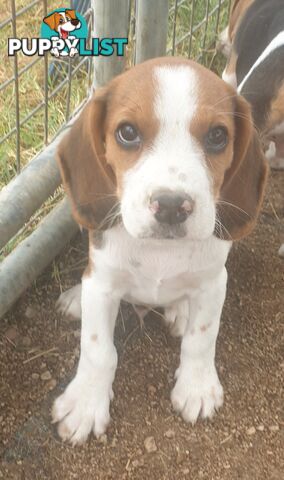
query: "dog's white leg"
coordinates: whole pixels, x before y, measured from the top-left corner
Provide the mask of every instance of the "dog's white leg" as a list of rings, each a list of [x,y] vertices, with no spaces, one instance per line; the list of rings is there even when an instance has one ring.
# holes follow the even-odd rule
[[[169,325],[171,335],[175,337],[180,337],[184,335],[187,325],[189,317],[189,299],[184,299],[170,306],[165,308],[165,312],[164,316],[167,325]]]
[[[221,406],[223,402],[223,390],[216,371],[214,359],[215,357],[215,346],[219,328],[219,323],[226,292],[227,272],[225,266],[220,275],[209,283],[195,296],[190,298],[190,317],[184,335],[182,339],[180,365],[176,373],[176,383],[171,396],[172,403],[175,410],[181,414],[185,421],[195,423],[200,413],[203,418],[212,416],[215,410]]]
[[[56,303],[56,309],[63,315],[68,317],[72,317],[75,319],[81,319],[81,284],[78,284],[73,287],[62,293],[58,299]]]
[[[98,437],[105,431],[110,419],[109,405],[113,395],[112,388],[117,362],[117,354],[113,342],[113,332],[120,302],[120,298],[116,297],[110,286],[111,282],[107,285],[97,273],[84,277],[82,281],[82,321],[81,344],[81,353],[77,372],[75,377],[68,386],[63,394],[55,401],[52,414],[54,423],[59,421],[58,432],[63,440],[69,440],[73,445],[83,443],[91,431]]]

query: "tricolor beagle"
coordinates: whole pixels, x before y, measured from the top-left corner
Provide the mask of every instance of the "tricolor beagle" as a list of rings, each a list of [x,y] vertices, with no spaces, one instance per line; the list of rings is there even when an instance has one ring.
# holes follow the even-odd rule
[[[233,240],[242,238],[253,229],[261,205],[267,170],[260,143],[254,129],[249,104],[216,75],[192,61],[175,58],[159,58],[140,64],[114,79],[105,87],[97,91],[60,145],[58,155],[62,177],[78,223],[89,230],[89,265],[83,276],[82,283],[61,297],[60,306],[68,313],[80,316],[82,311],[81,353],[77,373],[62,395],[55,401],[52,414],[60,436],[75,445],[84,442],[92,430],[97,437],[105,431],[110,420],[109,408],[113,393],[112,386],[117,364],[117,355],[113,340],[114,327],[121,299],[137,305],[165,307],[165,320],[182,339],[180,363],[171,397],[173,407],[188,422],[194,423],[199,415],[210,418],[223,402],[223,392],[214,363],[215,347],[226,290],[227,275],[225,264]]]
[[[73,39],[76,37],[69,34],[77,29],[81,29],[81,21],[77,18],[75,10],[67,9],[63,12],[55,12],[49,15],[43,19],[43,22],[47,24],[51,29],[58,33],[59,37],[64,40],[69,39]],[[53,48],[51,52],[57,57],[67,55],[69,54],[64,50],[59,51],[58,48]],[[72,46],[69,53],[72,58],[79,51]]]
[[[261,135],[266,155],[273,168],[284,168],[284,4],[283,0],[235,0],[232,5],[229,26],[227,30],[227,43],[231,48],[227,65],[222,75],[223,79],[235,87],[251,104],[254,122]]]

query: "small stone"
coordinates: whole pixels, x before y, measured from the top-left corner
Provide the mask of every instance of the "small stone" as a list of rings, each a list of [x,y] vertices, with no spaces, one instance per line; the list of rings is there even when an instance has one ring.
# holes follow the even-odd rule
[[[98,439],[98,442],[104,445],[108,444],[107,443],[107,436],[106,434],[102,434]]]
[[[147,437],[144,441],[144,446],[147,453],[152,453],[157,451],[157,448],[154,437],[150,436],[151,437]]]
[[[185,468],[183,469],[182,470],[182,474],[187,475],[191,472],[190,471],[189,468]]]
[[[148,391],[149,395],[155,395],[155,394],[157,390],[155,386],[151,385],[148,386]]]
[[[34,308],[30,306],[29,306],[26,308],[25,315],[28,319],[31,319],[35,317],[37,313],[35,309],[36,308]]]
[[[269,426],[269,430],[272,432],[276,432],[279,431],[279,426],[277,425],[271,425],[273,426]]]
[[[186,458],[186,453],[184,451],[180,450],[181,449],[177,447],[176,449],[177,451],[176,461],[177,465],[180,465]]]
[[[43,372],[40,377],[42,379],[40,380],[46,381],[51,380],[52,376],[50,372],[48,370],[44,372]]]
[[[118,442],[118,439],[115,437],[114,437],[111,442],[111,447],[116,447]]]
[[[170,429],[166,431],[164,435],[166,438],[171,439],[175,437],[175,432],[172,430]]]
[[[258,425],[256,428],[257,430],[261,432],[264,431],[264,425]]]
[[[133,460],[132,465],[135,469],[136,468],[144,466],[144,461],[143,456],[142,458]]]
[[[251,435],[250,436],[255,434],[256,432],[256,430],[254,426],[250,427],[246,430],[247,435]]]
[[[278,255],[282,258],[284,258],[284,242],[280,247],[278,253]]]
[[[31,343],[31,338],[27,336],[23,336],[25,337],[22,337],[21,342],[24,347],[30,347]]]
[[[38,373],[33,373],[32,372],[31,377],[33,380],[38,380],[40,376]]]
[[[13,342],[18,339],[19,333],[16,327],[10,327],[10,329],[9,327],[5,333],[5,337],[12,342]]]
[[[55,379],[52,378],[48,383],[48,386],[49,390],[53,390],[55,387],[57,383]]]

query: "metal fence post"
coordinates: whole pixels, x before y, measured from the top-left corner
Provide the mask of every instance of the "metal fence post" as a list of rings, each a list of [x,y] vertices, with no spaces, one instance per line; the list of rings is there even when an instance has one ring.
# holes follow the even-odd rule
[[[129,0],[92,0],[92,4],[94,19],[94,29],[93,36],[95,37],[102,38],[127,37],[129,25]],[[94,79],[93,84],[95,88],[102,86],[115,76],[123,72],[125,68],[125,56],[119,57],[115,54],[107,57],[100,56],[98,57],[94,57]]]
[[[136,46],[135,63],[140,63],[148,59],[155,57],[164,56],[166,52],[168,22],[169,4],[168,0],[137,0],[136,7]]]

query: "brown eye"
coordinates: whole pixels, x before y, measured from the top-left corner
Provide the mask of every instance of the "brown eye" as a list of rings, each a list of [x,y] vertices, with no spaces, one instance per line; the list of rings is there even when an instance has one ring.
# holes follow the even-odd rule
[[[63,18],[60,18],[59,23],[63,23],[64,22]]]
[[[116,139],[119,144],[125,148],[130,149],[139,147],[141,143],[141,139],[136,128],[133,125],[125,123],[120,126],[116,131]]]
[[[226,128],[222,126],[218,126],[210,129],[207,134],[205,138],[205,146],[206,150],[210,153],[219,153],[223,151],[227,145],[228,141],[228,132]]]

